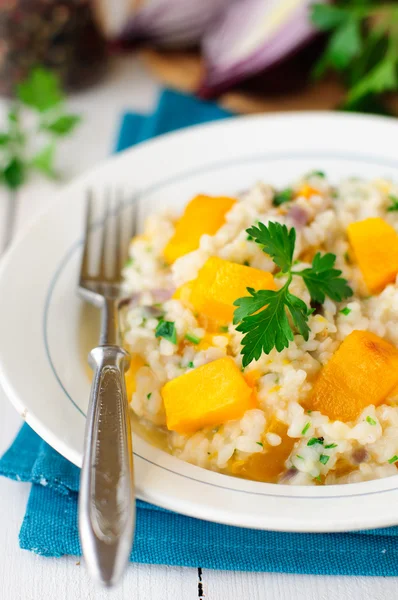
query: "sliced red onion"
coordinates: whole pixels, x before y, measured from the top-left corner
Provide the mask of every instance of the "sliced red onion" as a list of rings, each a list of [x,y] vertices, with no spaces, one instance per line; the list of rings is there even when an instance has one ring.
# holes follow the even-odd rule
[[[162,310],[155,306],[148,306],[146,305],[141,308],[143,316],[146,318],[160,318],[164,316],[164,312]]]
[[[173,46],[198,43],[203,35],[218,18],[221,12],[230,4],[231,0],[146,0],[131,12],[127,22],[119,35],[123,39],[141,38],[153,40],[164,45]]]
[[[279,480],[279,483],[283,483],[289,481],[295,477],[297,473],[297,469],[295,467],[291,467],[291,468],[285,471],[281,476]]]
[[[166,301],[170,299],[173,295],[175,291],[175,288],[161,288],[157,289],[149,290],[149,292],[152,296],[154,303],[161,303]]]
[[[356,464],[360,464],[367,461],[369,459],[369,455],[366,449],[362,447],[360,447],[352,451],[351,455],[352,461]]]
[[[317,33],[310,21],[309,9],[314,0],[232,0],[229,7],[204,37],[202,47],[206,65],[206,74],[199,93],[202,97],[209,97],[249,77],[273,67],[295,53],[312,39]],[[329,0],[319,0],[327,4]]]
[[[293,225],[296,229],[301,229],[309,222],[310,216],[306,210],[300,206],[293,204],[290,208],[286,216],[292,221]]]

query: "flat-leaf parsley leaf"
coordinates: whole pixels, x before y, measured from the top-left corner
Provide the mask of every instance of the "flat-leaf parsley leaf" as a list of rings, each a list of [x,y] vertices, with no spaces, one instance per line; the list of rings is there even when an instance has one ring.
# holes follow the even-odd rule
[[[245,334],[242,340],[242,364],[245,368],[251,361],[259,359],[262,353],[269,354],[274,347],[279,353],[294,340],[293,326],[308,341],[309,335],[308,319],[313,310],[300,298],[290,293],[289,289],[293,276],[302,276],[313,301],[323,303],[326,295],[337,302],[352,295],[352,290],[341,276],[341,271],[334,269],[335,255],[329,254],[322,256],[318,253],[314,258],[311,268],[300,271],[292,271],[296,235],[294,227],[288,230],[286,226],[272,221],[267,226],[261,222],[246,231],[253,239],[273,260],[283,273],[287,274],[287,282],[278,290],[257,290],[247,288],[249,296],[239,298],[233,303],[236,307],[233,320],[237,330]]]

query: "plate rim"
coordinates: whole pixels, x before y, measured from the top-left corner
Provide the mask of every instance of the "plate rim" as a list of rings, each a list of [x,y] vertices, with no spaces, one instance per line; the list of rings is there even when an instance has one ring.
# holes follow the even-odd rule
[[[105,165],[113,165],[128,155],[139,152],[144,146],[149,149],[154,146],[165,143],[169,138],[179,138],[190,134],[193,129],[216,128],[224,127],[232,121],[267,120],[274,118],[284,119],[286,116],[294,120],[298,118],[302,120],[315,116],[320,119],[326,116],[338,120],[382,122],[390,121],[397,127],[397,121],[391,117],[379,116],[372,116],[357,114],[341,114],[328,111],[301,111],[295,112],[277,113],[273,115],[249,115],[245,117],[233,117],[225,120],[196,125],[162,135],[127,149],[98,163],[95,167],[71,181],[66,187],[59,191],[57,195],[65,194],[65,190],[73,186],[81,187],[84,183],[85,179],[94,177],[96,172],[101,171]],[[24,403],[14,391],[11,383],[4,372],[2,363],[0,360],[0,381],[8,397],[19,413],[34,430],[48,443],[64,456],[76,464],[80,465],[80,457],[76,458],[78,453],[71,449],[48,428],[40,422],[39,418],[24,406]],[[20,232],[1,260],[0,269],[0,282],[9,263],[13,258],[15,248],[21,244],[37,226],[44,216],[55,211],[55,203],[41,211],[31,223]],[[334,525],[333,529],[322,529],[318,527],[313,531],[332,531],[347,530],[345,525],[343,530]],[[286,529],[277,528],[282,531],[311,531],[307,528],[303,529],[295,529],[290,526]],[[180,506],[178,512],[192,516],[192,512]],[[174,501],[172,506],[165,501],[164,507],[172,510],[176,510]],[[206,519],[226,523],[225,518],[221,519],[211,518],[207,514]],[[369,527],[387,525],[382,519],[379,525],[375,525],[375,519]],[[365,482],[354,484],[345,484],[345,488],[349,486],[361,486]],[[77,454],[74,461],[71,454]],[[388,479],[398,478],[397,474]],[[140,494],[144,500],[146,494]],[[329,488],[342,486],[327,486]],[[254,525],[245,525],[250,528]]]

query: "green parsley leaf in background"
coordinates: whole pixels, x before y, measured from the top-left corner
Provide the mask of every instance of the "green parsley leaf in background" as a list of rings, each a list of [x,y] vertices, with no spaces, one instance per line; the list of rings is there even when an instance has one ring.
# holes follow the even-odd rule
[[[33,157],[31,162],[32,166],[46,175],[50,177],[54,177],[54,169],[55,147],[55,143],[51,143],[40,151]]]
[[[58,76],[42,67],[36,67],[30,74],[26,80],[17,86],[17,96],[8,112],[6,127],[0,134],[0,181],[11,189],[16,189],[26,181],[31,171],[35,170],[49,177],[55,177],[55,158],[56,150],[55,139],[70,134],[80,122],[80,116],[64,112],[64,97]],[[30,110],[36,117],[36,122],[33,129],[28,129],[25,120],[21,118],[22,114]]]
[[[345,110],[352,110],[390,114],[383,101],[383,94],[398,90],[398,79],[397,75],[398,63],[398,5],[393,2],[384,2],[377,0],[337,0],[332,4],[313,4],[311,8],[311,19],[315,26],[329,35],[328,43],[313,71],[315,77],[322,77],[328,69],[333,69],[338,72],[348,91],[342,106]]]
[[[41,112],[43,112],[59,104],[63,99],[63,94],[61,90],[59,80],[55,74],[41,67],[38,67],[33,69],[28,79],[17,86],[17,97],[22,103]]]
[[[347,17],[347,11],[340,7],[334,5],[322,4],[314,4],[312,12],[312,21],[319,29],[324,30],[329,30],[334,28],[344,23]]]
[[[65,115],[61,115],[51,122],[43,124],[42,128],[58,136],[63,136],[69,134],[81,120],[79,116],[71,114],[67,114]]]
[[[9,188],[14,189],[18,188],[24,182],[25,176],[25,170],[23,162],[17,157],[13,157],[4,168],[2,174],[6,184]]]

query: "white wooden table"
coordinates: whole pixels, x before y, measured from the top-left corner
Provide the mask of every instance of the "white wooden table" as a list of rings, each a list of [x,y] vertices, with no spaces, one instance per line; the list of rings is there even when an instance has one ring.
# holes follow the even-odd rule
[[[55,559],[44,558],[19,549],[18,534],[24,513],[30,486],[0,478],[0,600],[188,600],[203,597],[209,600],[259,599],[324,600],[338,599],[353,600],[388,600],[398,598],[398,578],[364,578],[303,576],[279,574],[203,571],[200,583],[197,569],[159,566],[130,565],[122,583],[117,589],[110,591],[97,588],[89,579],[78,558],[70,557]],[[83,122],[74,136],[63,144],[59,156],[59,162],[69,179],[107,157],[114,146],[120,116],[125,108],[148,112],[154,106],[158,90],[157,85],[132,56],[116,59],[106,80],[97,87],[70,99],[69,107],[84,116]],[[32,181],[18,194],[17,235],[21,233],[38,214],[55,201],[56,184],[37,179]],[[22,421],[6,398],[4,392],[0,389],[0,455],[9,446]],[[5,191],[0,189],[0,236],[4,221]],[[0,123],[6,106],[0,103]]]

